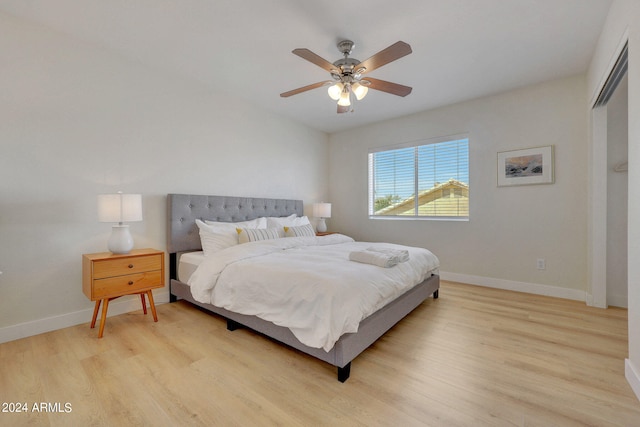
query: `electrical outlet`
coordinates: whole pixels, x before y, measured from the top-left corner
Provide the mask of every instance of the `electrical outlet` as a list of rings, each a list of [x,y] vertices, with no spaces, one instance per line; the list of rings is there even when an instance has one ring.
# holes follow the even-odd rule
[[[546,265],[545,260],[544,258],[540,258],[538,259],[537,260],[537,269],[540,270],[544,270],[546,269]]]

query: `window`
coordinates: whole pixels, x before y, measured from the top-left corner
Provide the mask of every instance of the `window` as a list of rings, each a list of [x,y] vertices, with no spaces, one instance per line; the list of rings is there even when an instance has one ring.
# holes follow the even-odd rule
[[[369,150],[369,217],[453,219],[469,219],[469,155],[468,138],[464,136],[433,139],[405,145]]]

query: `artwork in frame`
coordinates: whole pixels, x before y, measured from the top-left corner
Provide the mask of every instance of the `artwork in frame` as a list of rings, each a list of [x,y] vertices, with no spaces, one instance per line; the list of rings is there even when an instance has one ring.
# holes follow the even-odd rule
[[[554,182],[554,146],[546,146],[501,152],[498,153],[498,165],[497,169],[498,175],[498,186],[509,186],[539,184],[550,184]]]

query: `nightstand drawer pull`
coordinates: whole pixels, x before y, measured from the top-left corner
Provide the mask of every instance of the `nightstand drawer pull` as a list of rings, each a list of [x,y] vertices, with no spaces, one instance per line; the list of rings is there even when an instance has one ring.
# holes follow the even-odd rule
[[[133,264],[129,264],[128,267],[128,268],[132,268],[135,266]]]
[[[128,284],[129,285],[133,285],[134,282],[133,281],[129,281]]]

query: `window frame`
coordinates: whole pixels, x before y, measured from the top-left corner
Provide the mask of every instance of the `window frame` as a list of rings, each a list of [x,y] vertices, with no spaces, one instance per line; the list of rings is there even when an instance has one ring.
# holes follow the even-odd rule
[[[457,221],[468,222],[471,216],[471,207],[469,202],[469,211],[467,216],[424,215],[420,215],[417,208],[414,215],[374,215],[375,197],[374,191],[375,187],[375,172],[373,168],[373,156],[377,153],[402,149],[407,148],[413,148],[442,143],[462,140],[466,140],[467,144],[467,170],[468,182],[466,184],[470,190],[471,173],[470,151],[471,141],[469,133],[463,133],[459,134],[423,139],[392,145],[369,148],[367,156],[368,178],[368,219],[398,220]],[[419,192],[419,179],[418,156],[414,154],[414,191]],[[470,202],[470,194],[466,197]]]

